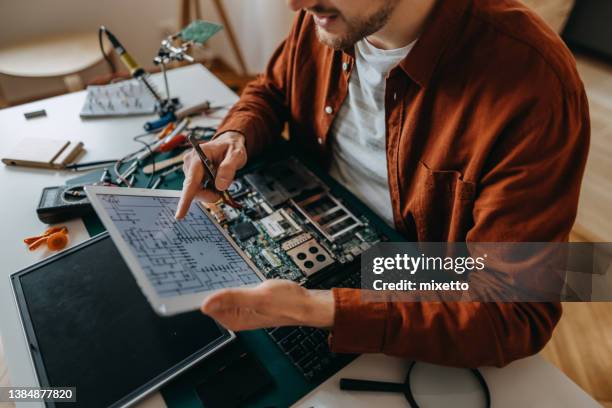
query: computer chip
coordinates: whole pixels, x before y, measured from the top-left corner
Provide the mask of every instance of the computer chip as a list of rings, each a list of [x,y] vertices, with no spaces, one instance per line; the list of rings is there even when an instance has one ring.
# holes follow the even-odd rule
[[[258,231],[254,225],[250,222],[241,222],[232,227],[232,231],[234,235],[238,240],[243,241],[247,240],[252,237],[258,235]]]
[[[277,240],[293,235],[301,230],[300,226],[293,220],[286,210],[281,209],[260,220],[261,225],[272,239]]]
[[[277,268],[281,266],[282,266],[282,262],[280,260],[272,251],[268,249],[264,249],[261,253],[264,258],[272,267]]]

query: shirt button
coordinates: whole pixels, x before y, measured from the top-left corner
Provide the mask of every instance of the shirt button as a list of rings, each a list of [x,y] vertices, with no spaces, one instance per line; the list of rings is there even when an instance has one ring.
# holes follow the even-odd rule
[[[396,101],[397,101],[397,94],[395,91],[393,95],[393,100]]]
[[[325,110],[326,113],[331,115],[333,112],[333,108],[331,106],[327,106],[326,105]]]
[[[320,145],[321,145],[323,144],[323,140],[320,136],[317,140]]]
[[[345,61],[342,65],[342,69],[345,71],[347,71],[349,66],[350,65],[346,62]]]

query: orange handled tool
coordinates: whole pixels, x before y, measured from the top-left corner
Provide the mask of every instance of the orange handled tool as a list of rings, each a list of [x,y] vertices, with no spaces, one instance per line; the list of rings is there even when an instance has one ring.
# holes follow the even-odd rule
[[[161,152],[167,152],[179,147],[184,144],[187,140],[187,137],[183,134],[177,134],[170,139],[166,141],[163,142],[156,150],[156,151]]]

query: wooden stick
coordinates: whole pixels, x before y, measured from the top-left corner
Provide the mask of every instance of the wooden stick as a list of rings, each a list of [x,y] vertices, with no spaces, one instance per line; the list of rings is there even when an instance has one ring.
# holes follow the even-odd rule
[[[178,29],[180,30],[185,27],[190,23],[191,19],[191,13],[190,0],[181,0],[180,4],[179,19],[179,25]]]
[[[199,0],[195,0],[193,1],[194,5],[194,11],[195,17],[197,20],[201,20],[202,18],[201,5]]]
[[[223,24],[224,25],[229,39],[236,57],[239,63],[242,75],[247,75],[247,68],[238,43],[233,29],[231,23],[228,18],[224,7],[221,0],[212,0]]]
[[[184,153],[182,153],[170,158],[162,161],[155,164],[155,173],[165,169],[178,164],[183,163],[183,159]],[[153,165],[149,164],[143,168],[143,173],[148,175],[153,173]]]

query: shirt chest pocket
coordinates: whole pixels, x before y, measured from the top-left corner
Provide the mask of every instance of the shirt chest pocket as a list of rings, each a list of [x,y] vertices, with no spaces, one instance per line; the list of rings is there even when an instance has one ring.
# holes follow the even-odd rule
[[[419,241],[435,242],[440,241],[465,241],[467,233],[473,224],[473,210],[476,191],[476,186],[474,182],[463,181],[461,172],[452,170],[434,170],[420,160],[415,175],[411,210],[413,214],[417,233]]]

